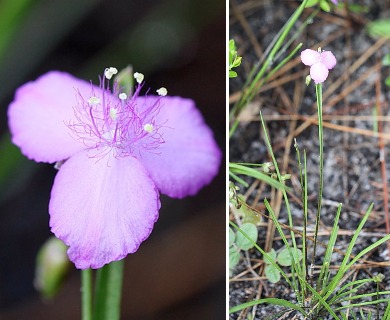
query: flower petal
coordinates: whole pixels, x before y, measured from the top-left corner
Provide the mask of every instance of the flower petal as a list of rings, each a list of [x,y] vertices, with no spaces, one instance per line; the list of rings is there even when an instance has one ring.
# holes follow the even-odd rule
[[[328,69],[325,65],[325,64],[319,62],[314,64],[313,64],[310,69],[310,74],[311,78],[315,81],[316,84],[321,83],[323,83],[327,78],[329,73]]]
[[[70,259],[75,263],[76,267],[81,269],[92,268],[99,268],[108,263],[124,258],[127,254],[135,252],[139,246],[151,233],[154,223],[157,219],[160,205],[158,192],[144,167],[137,159],[130,157],[123,158],[105,157],[100,159],[89,157],[87,151],[83,151],[68,159],[60,169],[55,179],[49,207],[50,219],[50,225],[52,232],[69,246],[68,253]]]
[[[325,51],[321,53],[321,60],[325,65],[328,69],[333,69],[335,66],[337,62],[335,57],[331,51]]]
[[[308,66],[312,66],[312,65],[320,60],[320,53],[317,51],[309,49],[307,49],[301,52],[301,62]]]
[[[8,112],[9,124],[13,143],[20,147],[23,154],[29,158],[39,162],[54,162],[66,159],[73,154],[85,148],[83,144],[71,137],[69,128],[64,124],[74,118],[73,107],[77,102],[76,100],[77,90],[86,95],[90,93],[92,87],[90,83],[77,79],[66,73],[56,71],[52,71],[40,77],[36,80],[28,83],[20,87],[17,91],[14,101],[10,104]]]
[[[216,144],[211,131],[204,121],[200,113],[196,108],[192,100],[175,97],[164,97],[161,102],[163,105],[156,119],[161,122],[166,122],[159,132],[163,134],[164,143],[156,150],[156,153],[148,152],[142,153],[140,160],[148,170],[154,182],[161,192],[171,197],[181,198],[190,195],[194,195],[204,186],[210,183],[217,173],[221,160],[221,152]],[[157,98],[152,96],[138,98],[138,103],[148,105],[152,104]]]

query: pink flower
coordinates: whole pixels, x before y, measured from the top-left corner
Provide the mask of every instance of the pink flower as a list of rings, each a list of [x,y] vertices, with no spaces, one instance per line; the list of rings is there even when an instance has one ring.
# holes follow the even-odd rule
[[[159,89],[160,96],[139,96],[142,85],[138,85],[133,96],[129,97],[115,89],[111,92],[108,88],[109,80],[117,69],[109,68],[99,87],[62,72],[52,71],[20,87],[8,111],[10,129],[13,143],[20,147],[24,155],[38,162],[62,163],[55,178],[49,206],[51,231],[69,246],[68,255],[78,269],[99,268],[108,263],[121,259],[137,250],[141,242],[148,238],[157,219],[160,206],[159,192],[177,198],[193,195],[210,182],[217,173],[221,159],[221,153],[215,142],[212,134],[192,100],[165,96],[166,88]],[[137,82],[141,83],[144,75],[136,74]]]
[[[332,52],[328,51],[323,51],[321,52],[309,49],[307,49],[301,52],[301,59],[304,64],[310,67],[310,77],[314,80],[316,84],[322,83],[328,78],[329,70],[334,68],[336,64],[336,59]]]

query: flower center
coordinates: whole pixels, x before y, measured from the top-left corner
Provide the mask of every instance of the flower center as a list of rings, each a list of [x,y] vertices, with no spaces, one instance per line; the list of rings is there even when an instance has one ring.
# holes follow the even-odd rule
[[[100,88],[92,87],[88,97],[84,97],[79,90],[77,93],[77,103],[74,107],[74,113],[76,121],[67,123],[76,139],[82,142],[92,154],[93,157],[99,157],[111,154],[115,157],[123,157],[127,156],[142,157],[142,152],[149,152],[158,153],[158,149],[164,141],[163,136],[160,129],[164,126],[165,121],[162,122],[158,117],[161,107],[161,101],[162,97],[138,97],[142,87],[143,75],[135,72],[134,77],[138,83],[133,95],[129,97],[123,92],[119,92],[117,83],[115,81],[113,92],[109,88],[109,82],[112,76],[117,73],[117,69],[113,68],[107,68],[101,81]],[[160,96],[164,96],[168,93],[165,88],[162,88],[157,91]]]

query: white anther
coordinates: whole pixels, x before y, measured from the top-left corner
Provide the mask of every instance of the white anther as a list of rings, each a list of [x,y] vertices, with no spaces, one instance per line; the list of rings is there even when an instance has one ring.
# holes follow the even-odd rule
[[[168,93],[166,88],[164,87],[159,88],[161,89],[156,90],[158,94],[158,95],[162,96],[166,96],[167,94]]]
[[[110,108],[110,118],[115,121],[117,118],[117,110],[113,108]]]
[[[141,73],[135,72],[133,76],[134,76],[134,77],[137,82],[138,83],[140,84],[144,79],[144,75]]]
[[[100,103],[100,99],[97,97],[93,96],[91,97],[90,97],[88,101],[89,103],[90,104],[95,105]]]
[[[109,81],[112,77],[112,76],[118,73],[118,70],[116,68],[112,67],[108,68],[106,68],[105,71],[104,76],[105,74],[105,76]]]
[[[149,133],[150,133],[154,130],[154,126],[152,124],[148,123],[144,125],[144,130]]]
[[[127,94],[125,93],[120,93],[119,95],[119,99],[124,100],[128,99],[127,98]]]

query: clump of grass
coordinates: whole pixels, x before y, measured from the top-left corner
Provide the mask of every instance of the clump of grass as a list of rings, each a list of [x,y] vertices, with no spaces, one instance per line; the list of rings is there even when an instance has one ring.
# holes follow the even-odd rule
[[[243,235],[263,257],[264,261],[278,271],[283,279],[295,294],[296,301],[276,298],[267,298],[248,302],[231,308],[230,314],[255,305],[264,304],[270,304],[284,307],[286,312],[294,310],[308,319],[320,319],[325,313],[330,315],[335,319],[348,319],[344,310],[350,309],[360,313],[363,306],[375,306],[381,303],[387,303],[386,311],[379,320],[389,319],[390,302],[388,298],[390,291],[381,291],[378,286],[376,291],[358,294],[358,290],[366,284],[371,282],[379,284],[384,279],[378,276],[348,282],[349,271],[361,261],[365,255],[390,239],[390,235],[383,237],[365,248],[355,255],[352,254],[360,233],[372,210],[374,204],[370,205],[350,240],[348,248],[344,251],[336,250],[344,256],[336,273],[332,273],[332,255],[335,251],[338,234],[338,224],[342,207],[340,203],[334,219],[334,224],[327,244],[320,243],[327,249],[319,267],[319,271],[316,278],[313,273],[314,263],[309,264],[307,257],[308,253],[306,222],[302,233],[294,230],[288,195],[285,189],[281,189],[283,193],[288,215],[289,226],[283,225],[277,218],[267,199],[263,200],[270,217],[273,221],[291,260],[291,264],[288,268],[288,274],[279,265],[273,254],[266,252],[244,231],[233,222],[229,222],[231,226]],[[298,145],[296,144],[302,190],[302,197],[304,205],[304,221],[307,221],[307,178],[306,157],[304,152],[303,164],[300,158]],[[269,151],[280,183],[284,183],[275,158],[262,116],[260,115],[266,142]],[[299,251],[297,235],[302,240],[300,244],[304,253],[301,260],[295,252]],[[238,204],[250,208],[243,199],[237,198]],[[291,241],[287,240],[284,230],[289,228]],[[310,238],[314,243],[318,243],[317,238]],[[257,214],[261,213],[252,208]],[[316,225],[320,223],[318,218]],[[346,282],[345,286],[340,285]]]
[[[238,196],[235,192],[231,193],[232,205],[238,207],[242,206],[256,214],[272,220],[283,245],[283,252],[289,262],[281,265],[279,255],[273,250],[267,252],[259,246],[251,234],[231,220],[230,225],[236,235],[241,234],[247,241],[248,250],[252,247],[261,254],[265,269],[265,274],[269,281],[275,283],[282,281],[294,292],[294,298],[290,299],[272,297],[254,300],[232,307],[229,313],[234,313],[250,307],[267,304],[281,307],[283,311],[267,317],[267,319],[275,319],[284,316],[300,315],[303,319],[321,319],[330,317],[334,319],[390,319],[390,291],[382,289],[383,275],[377,274],[356,280],[351,275],[351,270],[366,262],[364,257],[384,243],[390,240],[390,233],[362,249],[355,248],[361,232],[373,209],[373,204],[369,205],[351,238],[347,247],[343,250],[338,249],[339,233],[339,223],[342,207],[341,202],[334,213],[334,221],[329,237],[326,242],[318,240],[319,229],[321,220],[324,165],[323,167],[324,151],[322,117],[322,84],[316,84],[319,151],[319,165],[318,169],[319,181],[314,237],[308,236],[308,169],[305,149],[302,156],[297,140],[294,145],[297,157],[303,209],[303,224],[299,231],[292,214],[288,192],[290,191],[286,184],[286,175],[281,174],[261,112],[260,118],[266,144],[275,173],[271,174],[265,170],[266,164],[230,163],[229,168],[230,177],[237,183],[247,186],[244,176],[258,179],[281,191],[287,214],[288,223],[283,223],[279,220],[268,199],[263,199],[267,214],[249,206],[244,198]],[[230,113],[231,126],[230,135],[234,133],[238,125],[237,115],[255,95],[258,90],[275,71],[279,65],[269,69],[283,44],[287,35],[307,4],[305,0],[277,36],[266,59],[252,70],[241,97]],[[338,264],[332,260],[335,252],[341,257]],[[325,253],[318,257],[318,246],[325,248]],[[299,50],[299,46],[285,59],[290,59]],[[382,314],[379,308],[380,305],[384,306]],[[237,190],[232,182],[230,187]],[[376,289],[366,289],[372,286]],[[373,309],[367,311],[367,306]]]

